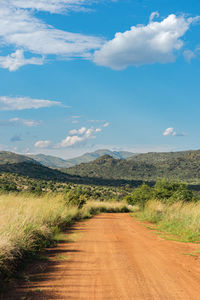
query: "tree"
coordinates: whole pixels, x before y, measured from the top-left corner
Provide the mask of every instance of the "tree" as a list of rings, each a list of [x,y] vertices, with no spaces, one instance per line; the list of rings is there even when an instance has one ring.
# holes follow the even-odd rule
[[[145,203],[152,198],[153,193],[152,192],[152,188],[145,184],[142,184],[141,186],[135,189],[134,190],[132,194],[125,197],[126,200],[129,204],[134,205],[138,204],[143,207],[144,207]]]

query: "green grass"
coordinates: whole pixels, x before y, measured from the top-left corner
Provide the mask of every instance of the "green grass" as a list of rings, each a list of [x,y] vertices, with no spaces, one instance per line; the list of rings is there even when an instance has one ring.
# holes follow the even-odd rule
[[[152,223],[156,224],[156,229],[162,232],[166,232],[165,234],[158,233],[164,237],[168,239],[172,239],[177,240],[184,242],[195,242],[200,243],[200,202],[194,202],[186,203],[178,202],[170,205],[161,203],[160,201],[150,200],[146,205],[143,211],[133,214],[143,221],[148,221]],[[167,232],[169,235],[166,235]]]

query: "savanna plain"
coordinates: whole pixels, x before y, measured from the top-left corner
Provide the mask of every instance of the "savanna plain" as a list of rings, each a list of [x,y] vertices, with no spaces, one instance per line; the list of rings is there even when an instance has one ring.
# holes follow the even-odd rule
[[[151,185],[144,183],[135,188],[127,184],[123,186],[103,186],[66,183],[33,179],[16,175],[2,173],[1,178],[0,213],[0,265],[1,299],[198,299],[200,291],[200,265],[199,261],[200,253],[200,197],[198,191],[194,191],[186,184],[162,179]]]

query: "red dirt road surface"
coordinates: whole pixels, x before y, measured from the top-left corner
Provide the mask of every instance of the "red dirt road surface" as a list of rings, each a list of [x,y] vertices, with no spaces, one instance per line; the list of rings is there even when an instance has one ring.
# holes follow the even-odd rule
[[[58,247],[46,250],[50,258],[46,265],[45,269],[39,265],[37,271],[30,276],[30,281],[16,288],[14,292],[1,299],[49,299],[64,299],[110,299],[114,300],[118,299],[131,300],[133,299],[148,300],[154,299],[159,300],[184,300],[191,299],[196,300],[200,299],[200,258],[196,255],[190,255],[196,252],[199,246],[195,244],[168,241],[160,237],[153,231],[148,229],[142,224],[134,219],[128,214],[101,214],[92,219],[77,223],[73,229],[74,241],[61,243]]]

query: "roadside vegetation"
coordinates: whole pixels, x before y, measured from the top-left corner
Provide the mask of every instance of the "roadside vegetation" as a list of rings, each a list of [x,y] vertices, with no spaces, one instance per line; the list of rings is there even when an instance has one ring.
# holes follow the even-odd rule
[[[67,229],[75,221],[90,217],[101,212],[126,212],[130,211],[130,207],[126,203],[113,201],[109,202],[94,201],[89,201],[86,191],[79,186],[75,187],[67,186],[63,192],[52,192],[39,194],[29,192],[1,193],[0,198],[0,278],[3,279],[9,278],[24,261],[24,259],[35,256],[42,248],[50,246],[55,242],[59,233]]]
[[[155,224],[158,229],[174,234],[185,241],[200,241],[200,205],[198,192],[195,192],[189,189],[187,184],[160,180],[154,186],[150,186],[143,184],[139,187],[134,189],[129,185],[118,187],[87,185],[82,185],[71,183],[63,183],[52,180],[35,179],[15,174],[2,173],[0,176],[0,279],[7,279],[13,275],[20,265],[22,265],[27,258],[31,258],[37,255],[42,249],[51,245],[55,244],[58,239],[59,234],[68,228],[75,222],[82,219],[89,218],[96,214],[103,212],[131,212],[140,219],[149,221]]]
[[[11,192],[22,193],[29,193],[39,195],[49,192],[64,192],[72,190],[79,190],[83,194],[90,200],[96,200],[103,201],[107,200],[120,201],[127,195],[129,195],[132,191],[132,186],[128,185],[116,187],[110,186],[86,185],[82,184],[58,182],[54,180],[37,179],[10,173],[0,173],[0,193],[7,193]]]
[[[200,242],[200,207],[199,194],[196,193],[190,190],[186,184],[169,182],[162,180],[157,182],[154,187],[151,187],[144,185],[134,190],[131,195],[126,196],[126,200],[129,204],[138,206],[138,211],[132,215],[134,215],[143,221],[148,221],[156,225],[155,229],[166,232],[173,235],[172,239],[176,239],[180,241],[189,242]]]

